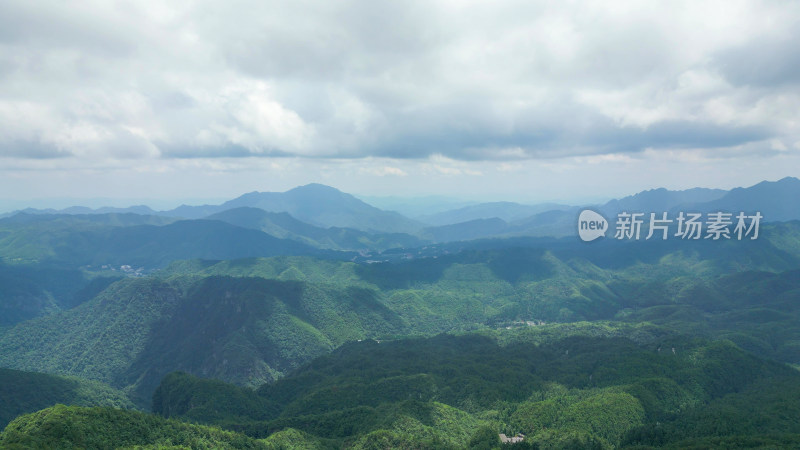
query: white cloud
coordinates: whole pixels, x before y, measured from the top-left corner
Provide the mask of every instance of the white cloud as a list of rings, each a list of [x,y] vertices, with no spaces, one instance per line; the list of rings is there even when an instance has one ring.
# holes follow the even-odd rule
[[[47,158],[57,159],[60,167],[187,167],[186,159],[199,159],[205,168],[215,159],[227,169],[219,171],[252,170],[252,156],[263,158],[265,170],[282,159],[352,159],[365,169],[347,172],[413,178],[416,172],[470,178],[498,173],[525,173],[517,168],[580,157],[622,165],[646,153],[693,154],[732,159],[746,166],[755,158],[797,154],[800,137],[800,57],[795,47],[800,35],[800,3],[777,1],[603,1],[554,2],[513,0],[492,2],[346,0],[342,2],[181,1],[177,2],[31,2],[16,0],[0,3],[0,156],[5,167],[48,167]],[[329,176],[336,176],[321,165],[298,161]]]
[[[363,167],[359,168],[359,173],[383,177],[384,176],[406,176],[409,174],[401,169],[396,167],[388,166],[379,166],[377,167]]]

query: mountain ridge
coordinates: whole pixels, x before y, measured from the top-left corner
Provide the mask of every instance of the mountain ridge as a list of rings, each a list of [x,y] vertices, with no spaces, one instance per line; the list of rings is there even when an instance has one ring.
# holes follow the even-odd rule
[[[419,236],[448,236],[447,227],[455,225],[464,232],[455,234],[476,238],[497,236],[542,235],[562,236],[573,234],[576,211],[582,207],[550,203],[528,205],[512,202],[489,202],[474,204],[421,217],[421,221],[414,220],[396,212],[379,209],[350,194],[316,182],[281,192],[266,192],[252,191],[218,205],[180,206],[171,210],[155,211],[143,205],[126,208],[100,208],[93,210],[83,207],[72,207],[62,210],[37,210],[29,208],[18,212],[30,214],[81,214],[130,213],[191,219],[201,219],[239,208],[256,208],[273,213],[286,213],[296,220],[320,228],[346,228],[375,234],[402,233]],[[662,187],[643,191],[598,205],[585,205],[596,208],[608,217],[612,217],[623,211],[676,213],[680,211],[714,212],[718,211],[751,212],[763,209],[764,221],[786,221],[800,219],[800,205],[790,199],[800,198],[800,178],[786,177],[776,181],[763,181],[748,187],[738,187],[730,190],[703,188],[694,188],[673,191]],[[508,224],[504,227],[497,222],[493,228],[485,226],[485,220],[499,218]],[[482,230],[469,230],[471,225],[478,225]]]

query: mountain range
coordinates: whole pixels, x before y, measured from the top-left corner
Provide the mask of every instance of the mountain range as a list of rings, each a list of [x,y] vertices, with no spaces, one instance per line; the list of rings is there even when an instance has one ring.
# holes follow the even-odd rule
[[[353,228],[339,227],[320,227],[298,220],[285,211],[276,213],[253,207],[238,207],[210,215],[205,219],[221,221],[244,228],[259,230],[272,236],[284,239],[293,239],[320,248],[344,250],[353,250],[366,249],[383,250],[400,247],[416,247],[424,245],[426,241],[406,233],[400,233],[380,232],[372,233]]]
[[[12,421],[0,437],[0,445],[49,446],[68,438],[75,447],[117,437],[99,432],[142,422],[140,442],[181,443],[189,431],[167,431],[155,438],[147,433],[162,427],[186,427],[185,422],[213,425],[241,435],[227,439],[276,439],[286,433],[314,448],[371,448],[375,440],[393,448],[485,448],[472,443],[481,428],[488,437],[522,432],[545,448],[631,446],[675,442],[676,449],[687,446],[681,439],[735,436],[737,431],[717,428],[721,420],[748,434],[780,438],[775,428],[795,430],[800,416],[793,394],[800,393],[800,376],[785,363],[800,363],[799,329],[800,247],[781,249],[772,243],[800,239],[800,223],[765,225],[764,239],[740,245],[708,242],[656,241],[595,245],[552,239],[491,249],[467,249],[439,256],[393,263],[362,264],[297,256],[216,261],[200,260],[178,261],[148,277],[111,280],[89,299],[72,308],[0,329],[0,366],[17,370],[0,371],[14,395],[0,405],[0,419],[31,412]],[[160,417],[100,407],[109,405],[151,410]],[[93,407],[49,406],[59,402]],[[712,446],[737,447],[728,441]]]
[[[183,206],[167,211],[155,211],[145,206],[93,209],[82,207],[73,207],[58,211],[30,209],[4,214],[10,216],[16,213],[35,214],[111,214],[130,213],[173,218],[221,220],[241,227],[261,230],[276,237],[295,239],[323,248],[353,249],[358,248],[383,249],[410,245],[416,238],[419,243],[496,236],[566,236],[574,233],[574,222],[579,210],[587,206],[595,208],[611,219],[621,212],[670,212],[689,211],[705,213],[720,211],[727,212],[761,212],[765,222],[795,220],[800,219],[800,204],[792,200],[800,197],[800,179],[788,177],[774,182],[765,181],[750,187],[729,190],[697,188],[680,191],[671,191],[663,188],[648,190],[599,205],[573,206],[549,203],[528,205],[511,202],[495,202],[475,204],[410,219],[396,212],[382,210],[337,189],[319,184],[301,186],[285,192],[252,192],[218,205]],[[266,216],[255,211],[232,211],[240,208],[253,208],[275,214]],[[380,242],[375,245],[357,245],[366,242]],[[280,212],[292,217],[279,216]]]
[[[258,208],[270,212],[285,212],[302,221],[322,227],[345,227],[374,232],[410,232],[419,228],[421,225],[395,212],[380,210],[350,195],[331,187],[319,184],[308,184],[282,193],[268,192],[251,192],[217,206],[182,206],[170,211],[163,212],[164,215],[191,219],[200,218],[231,209],[242,207]]]
[[[800,236],[800,226],[787,227],[765,226],[764,239],[741,245],[722,245],[713,242],[653,241],[633,242],[611,251],[612,242],[589,246],[571,239],[519,243],[508,248],[470,249],[396,263],[362,264],[302,256],[238,259],[223,261],[200,260],[177,261],[147,277],[105,278],[95,287],[85,280],[73,281],[78,289],[87,291],[80,304],[67,305],[20,323],[0,334],[0,367],[86,377],[129,392],[138,405],[145,403],[163,376],[174,369],[251,386],[276,380],[302,364],[349,341],[398,335],[431,334],[491,324],[504,324],[525,316],[548,322],[622,319],[616,315],[633,307],[636,318],[672,308],[670,314],[705,311],[697,317],[723,331],[731,332],[732,311],[767,305],[757,298],[765,292],[785,294],[786,298],[775,300],[774,313],[764,319],[781,328],[797,319],[795,306],[787,303],[797,291],[800,248],[779,249],[774,243]],[[752,340],[729,339],[773,357],[794,361],[793,341],[800,336],[795,331],[787,331],[772,337],[768,350]],[[737,289],[737,276],[718,283],[717,277],[742,271],[771,271],[786,275],[763,278],[755,296]],[[758,336],[773,331],[755,328],[749,333]]]
[[[20,212],[0,219],[0,426],[0,448],[101,448],[128,447],[377,449],[381,448],[502,449],[501,436],[526,435],[512,448],[797,448],[800,444],[800,218],[796,203],[800,180],[788,178],[731,190],[647,191],[592,207],[610,219],[619,212],[761,212],[764,217],[758,240],[600,240],[587,244],[573,237],[579,206],[497,203],[460,206],[438,214],[436,226],[384,211],[330,187],[309,184],[284,193],[251,193],[219,205],[187,206],[171,211],[110,209]]]
[[[4,215],[9,216],[17,213],[38,214],[92,214],[129,213],[162,216],[186,219],[198,219],[232,209],[243,207],[257,208],[270,212],[285,212],[300,220],[316,226],[329,227],[346,227],[366,231],[391,232],[409,232],[419,229],[422,225],[395,212],[381,210],[362,201],[351,195],[321,184],[309,184],[283,192],[251,192],[219,205],[207,205],[195,206],[183,205],[171,210],[155,211],[146,206],[136,206],[128,208],[118,208],[106,207],[95,209],[77,206],[59,210],[47,209],[43,210],[27,209]]]
[[[511,222],[527,218],[536,214],[548,211],[556,211],[569,209],[570,205],[565,205],[553,203],[545,203],[534,205],[526,205],[513,202],[488,202],[445,211],[434,214],[419,217],[418,220],[429,225],[436,226],[451,225],[475,220],[496,218],[507,222]]]

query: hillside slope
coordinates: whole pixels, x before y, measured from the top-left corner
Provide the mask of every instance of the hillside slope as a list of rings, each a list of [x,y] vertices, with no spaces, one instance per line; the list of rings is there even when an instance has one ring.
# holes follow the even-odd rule
[[[400,247],[417,247],[427,243],[415,236],[403,233],[371,233],[351,228],[333,227],[325,228],[312,225],[296,219],[286,212],[274,213],[251,207],[241,207],[224,211],[208,216],[207,220],[218,220],[244,228],[259,230],[272,236],[284,239],[290,239],[320,248],[340,250],[383,250]]]
[[[149,404],[149,397],[163,375],[175,369],[243,384],[256,385],[279,378],[285,372],[348,341],[404,331],[408,326],[400,317],[376,300],[374,291],[354,286],[349,287],[255,278],[207,277],[198,279],[181,278],[170,281],[155,279],[128,279],[115,283],[95,298],[72,310],[20,323],[0,337],[0,365],[13,368],[74,375],[105,382],[119,388],[130,388],[132,397],[139,404]]]
[[[220,425],[258,438],[288,429],[298,429],[320,438],[336,440],[346,448],[370,448],[368,444],[375,440],[406,448],[473,448],[486,428],[496,443],[498,431],[510,435],[524,433],[526,443],[548,448],[618,447],[629,444],[687,443],[686,439],[736,438],[740,429],[752,437],[800,442],[800,406],[774,397],[781,390],[792,398],[800,393],[800,374],[787,367],[751,356],[728,342],[714,342],[678,336],[662,337],[652,334],[645,338],[646,343],[636,343],[626,338],[590,337],[561,338],[534,346],[528,333],[504,332],[499,334],[505,345],[484,336],[440,336],[428,339],[352,343],[299,369],[289,377],[254,391],[174,373],[166,377],[154,395],[153,410],[161,415]],[[718,426],[720,420],[730,420],[723,429]],[[742,408],[741,402],[752,402],[750,408]],[[639,329],[630,336],[644,337]]]
[[[92,220],[80,220],[70,216],[27,216],[23,222],[15,216],[0,222],[0,254],[3,260],[16,264],[45,264],[51,266],[74,268],[89,266],[97,269],[101,266],[108,265],[118,268],[122,265],[151,269],[161,267],[175,260],[192,258],[227,259],[255,256],[271,256],[285,254],[322,256],[330,254],[305,244],[287,239],[279,239],[259,231],[239,227],[218,221],[204,220],[179,221],[161,225],[118,223],[112,217],[101,215],[86,216]]]
[[[106,406],[120,408],[131,409],[135,407],[121,391],[116,390],[105,384],[73,377],[68,377],[21,371],[0,368],[0,429],[4,428],[11,420],[20,415],[33,412],[59,403],[68,405],[87,406]]]
[[[202,448],[235,449],[264,449],[273,448],[262,442],[234,433],[206,426],[188,424],[134,411],[127,411],[109,408],[89,408],[73,406],[57,405],[46,409],[19,417],[7,426],[0,436],[0,446],[7,448],[143,448]]]

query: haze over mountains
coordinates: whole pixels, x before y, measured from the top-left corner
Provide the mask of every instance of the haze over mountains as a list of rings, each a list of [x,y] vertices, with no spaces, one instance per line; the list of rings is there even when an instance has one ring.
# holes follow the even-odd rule
[[[113,214],[128,213],[187,219],[209,218],[255,229],[274,229],[276,238],[294,234],[285,228],[304,227],[310,234],[320,234],[320,230],[313,231],[305,225],[312,225],[318,228],[344,228],[371,233],[405,233],[421,237],[446,235],[451,228],[437,230],[437,227],[461,224],[457,229],[476,229],[466,232],[466,236],[483,237],[494,235],[567,235],[575,232],[570,225],[580,208],[590,206],[610,217],[622,211],[637,212],[675,212],[679,210],[700,212],[729,211],[761,211],[765,221],[783,221],[800,219],[800,205],[794,200],[800,197],[800,179],[789,177],[774,182],[765,181],[750,187],[736,188],[729,191],[718,189],[696,188],[680,191],[672,191],[662,188],[644,191],[600,205],[568,205],[549,203],[526,205],[513,202],[492,202],[475,204],[410,218],[393,211],[381,210],[351,195],[321,184],[311,184],[295,188],[285,192],[251,192],[218,205],[182,206],[171,210],[155,211],[144,205],[121,208],[106,207],[95,209],[77,206],[59,210],[41,210],[29,209],[3,214],[7,217],[20,212],[28,214]],[[295,220],[290,226],[287,217],[270,216],[270,221],[284,222],[284,226],[260,224],[256,227],[256,222],[268,219],[245,218],[241,215],[257,213],[218,214],[239,208],[255,208],[271,213],[286,213]],[[569,225],[559,233],[554,227],[564,224]]]
[[[560,238],[574,235],[579,207],[562,205],[524,205],[508,202],[480,204],[443,212],[428,218],[444,225],[433,226],[373,207],[351,195],[323,185],[314,184],[299,187],[283,193],[250,193],[219,205],[183,206],[174,210],[158,212],[142,206],[125,209],[104,208],[93,210],[77,207],[55,212],[23,211],[0,219],[0,263],[24,263],[43,264],[65,270],[109,268],[123,274],[140,276],[164,267],[174,260],[200,258],[213,260],[286,255],[303,255],[358,262],[398,260],[440,255],[445,249],[430,245],[481,239],[533,238]],[[761,212],[765,223],[800,219],[800,179],[787,178],[774,182],[763,182],[751,187],[731,190],[693,189],[684,191],[650,190],[594,207],[612,221],[619,211],[661,212],[696,211]],[[38,287],[21,287],[13,297],[13,321],[62,308],[48,296],[54,291]]]
[[[449,225],[480,219],[486,219],[499,218],[506,222],[509,222],[526,218],[542,212],[557,210],[566,210],[571,206],[552,203],[546,203],[534,205],[526,205],[513,202],[489,202],[441,212],[435,214],[419,217],[420,221],[434,226]]]
[[[164,212],[165,215],[193,219],[239,207],[252,207],[271,212],[286,212],[298,219],[314,225],[326,227],[347,227],[367,231],[390,232],[409,232],[419,228],[419,224],[394,212],[381,210],[336,189],[319,184],[308,184],[282,193],[266,192],[251,192],[217,206],[182,206],[170,211]]]
[[[251,192],[219,205],[183,206],[168,211],[155,211],[146,206],[136,206],[128,208],[105,208],[93,209],[82,207],[73,207],[60,210],[38,210],[30,209],[20,211],[25,213],[76,214],[132,213],[190,219],[204,218],[217,213],[241,207],[257,208],[271,212],[286,212],[298,219],[313,225],[328,227],[346,227],[367,231],[394,232],[406,232],[419,229],[422,225],[395,212],[381,210],[336,189],[318,184],[308,184],[282,193],[268,192]]]

